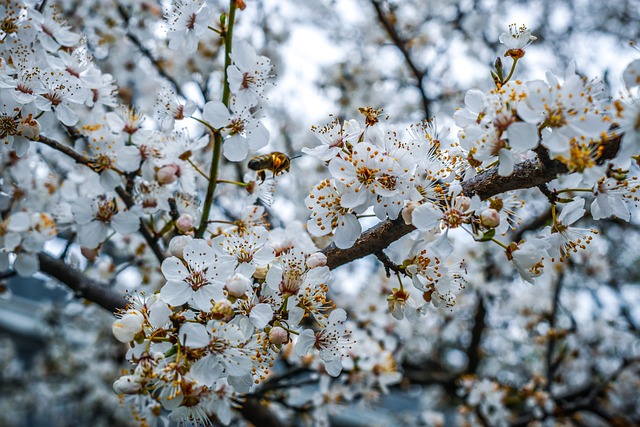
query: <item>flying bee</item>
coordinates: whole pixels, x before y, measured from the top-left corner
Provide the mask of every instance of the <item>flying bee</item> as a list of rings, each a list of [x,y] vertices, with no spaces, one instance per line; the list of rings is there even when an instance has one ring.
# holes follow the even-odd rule
[[[300,156],[296,156],[291,158],[285,154],[280,152],[272,152],[272,153],[256,156],[250,159],[248,163],[248,168],[257,172],[259,178],[264,182],[266,178],[266,171],[271,171],[274,177],[284,172],[289,172],[290,168],[291,160]]]

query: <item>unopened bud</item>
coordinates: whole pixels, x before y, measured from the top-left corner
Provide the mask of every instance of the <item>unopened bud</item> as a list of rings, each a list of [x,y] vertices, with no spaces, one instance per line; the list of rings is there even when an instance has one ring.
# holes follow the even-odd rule
[[[174,164],[163,165],[156,173],[156,178],[159,184],[163,185],[172,183],[176,181],[180,175],[180,169],[178,165]]]
[[[483,211],[480,215],[481,224],[486,227],[491,228],[495,228],[500,224],[501,218],[499,212],[494,209],[490,208]]]
[[[181,235],[173,237],[169,244],[169,251],[171,255],[179,258],[183,258],[183,253],[185,246],[193,239],[191,236]]]
[[[120,378],[113,383],[113,387],[114,391],[118,394],[136,394],[141,388],[140,377],[133,375],[125,375]]]
[[[184,213],[179,216],[175,223],[178,230],[183,231],[181,232],[186,232],[190,231],[193,227],[194,221],[194,219],[190,214]]]
[[[287,331],[283,328],[279,326],[274,326],[269,332],[269,341],[273,344],[279,345],[286,344],[289,340],[289,335]]]
[[[241,274],[236,274],[226,281],[226,288],[229,294],[234,297],[239,298],[243,296],[250,288],[252,284],[251,280]]]
[[[143,330],[142,329],[144,317],[138,310],[129,310],[120,319],[116,319],[112,326],[112,333],[119,342],[127,343],[133,340],[136,334]]]
[[[307,260],[306,261],[306,265],[310,268],[314,268],[324,266],[326,266],[327,262],[327,258],[326,255],[320,252],[316,252],[308,256]]]
[[[256,266],[256,269],[253,275],[254,278],[258,280],[264,280],[266,277],[268,270],[268,266],[264,265],[266,266]]]
[[[404,220],[406,225],[412,225],[412,214],[414,210],[418,205],[419,207],[419,203],[411,201],[406,204],[401,213],[403,220]]]

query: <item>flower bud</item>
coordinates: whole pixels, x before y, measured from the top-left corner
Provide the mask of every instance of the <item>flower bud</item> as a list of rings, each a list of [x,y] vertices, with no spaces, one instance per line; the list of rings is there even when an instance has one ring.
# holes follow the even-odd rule
[[[251,280],[241,274],[236,274],[226,281],[226,288],[229,294],[234,297],[239,298],[243,296],[250,288],[252,284]]]
[[[157,181],[162,185],[168,184],[172,183],[176,181],[180,175],[180,169],[178,165],[174,164],[168,164],[163,166],[157,171],[156,176]]]
[[[113,383],[113,387],[114,391],[118,394],[137,394],[141,387],[140,377],[133,375],[126,375],[121,377]]]
[[[306,265],[310,268],[315,268],[317,267],[326,266],[327,262],[327,258],[326,255],[320,252],[316,252],[308,256],[306,260]]]
[[[406,204],[401,213],[403,219],[406,225],[411,225],[412,223],[412,214],[414,210],[418,205],[419,207],[419,203],[412,201],[411,201]]]
[[[185,247],[193,238],[190,236],[182,235],[178,235],[171,240],[169,244],[169,251],[171,255],[179,258],[183,258],[183,252]]]
[[[192,230],[194,222],[194,219],[190,214],[184,213],[179,216],[175,223],[177,228],[182,232],[187,232]]]
[[[486,227],[491,228],[495,228],[500,224],[501,218],[499,212],[495,209],[490,208],[483,211],[480,215],[481,224]]]
[[[289,340],[289,335],[287,331],[283,328],[279,326],[274,326],[269,332],[269,341],[273,344],[277,345],[286,344]]]
[[[268,270],[268,266],[264,265],[266,266],[256,266],[256,269],[253,275],[254,278],[258,280],[264,280],[266,277]]]
[[[138,310],[128,310],[120,319],[116,319],[112,326],[112,333],[119,342],[127,343],[133,340],[136,334],[143,330],[142,329],[144,317]]]

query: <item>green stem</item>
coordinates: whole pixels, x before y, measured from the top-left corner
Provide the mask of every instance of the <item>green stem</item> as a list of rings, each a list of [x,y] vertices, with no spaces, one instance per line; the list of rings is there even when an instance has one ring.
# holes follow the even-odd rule
[[[223,183],[236,185],[242,187],[246,187],[250,184],[241,182],[229,180],[220,179],[219,178],[218,183]]]
[[[209,181],[205,198],[202,215],[199,226],[195,234],[195,238],[202,238],[206,229],[208,223],[210,211],[215,191],[223,141],[221,133],[217,131],[214,134],[214,147],[212,157],[212,162],[209,174]],[[225,36],[225,58],[223,82],[223,92],[222,103],[229,107],[230,91],[228,80],[228,68],[231,64],[231,59],[230,55],[232,48],[233,29],[235,21],[236,4],[236,0],[230,0],[230,7],[228,19],[228,27]]]
[[[399,272],[396,272],[396,277],[397,277],[400,288],[400,290],[402,290],[403,292],[404,288],[403,285]]]
[[[593,188],[567,188],[569,189],[565,189],[557,190],[556,193],[558,194],[566,192],[593,192]]]
[[[507,77],[502,83],[503,85],[507,83],[510,80],[514,73],[518,59],[514,59],[513,62],[512,66],[509,73]]]
[[[508,246],[498,240],[494,238],[491,238],[491,242],[492,241],[500,246],[504,249],[507,250],[508,248]]]
[[[362,214],[360,215],[356,215],[356,218],[360,219],[361,218],[375,217],[377,215],[373,214]]]
[[[209,178],[193,161],[189,158],[188,157],[187,161],[196,171],[197,172],[206,179],[208,180]]]

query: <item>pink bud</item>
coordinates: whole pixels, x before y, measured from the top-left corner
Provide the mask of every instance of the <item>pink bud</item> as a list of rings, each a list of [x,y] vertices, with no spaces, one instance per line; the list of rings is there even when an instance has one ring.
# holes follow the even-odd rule
[[[501,218],[499,212],[495,209],[490,208],[483,211],[480,215],[481,222],[483,226],[491,228],[495,228],[500,224]]]
[[[320,252],[316,252],[308,256],[307,260],[306,261],[306,265],[310,268],[314,268],[324,266],[326,266],[327,262],[327,256]]]
[[[419,203],[411,201],[406,204],[401,213],[402,217],[405,222],[405,224],[410,225],[412,224],[412,214],[414,210],[418,205],[419,207]]]
[[[287,331],[283,328],[279,326],[274,326],[269,332],[269,341],[273,344],[279,345],[287,343],[289,340],[289,335]]]
[[[180,175],[180,169],[178,165],[174,164],[168,164],[163,166],[157,171],[156,176],[157,181],[162,185],[169,184],[175,182]]]
[[[179,216],[179,217],[176,221],[176,226],[179,230],[183,232],[187,232],[191,230],[193,228],[194,220],[194,219],[190,214],[184,213]]]

